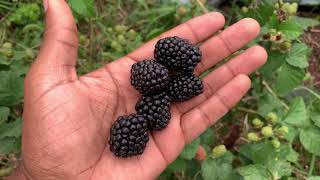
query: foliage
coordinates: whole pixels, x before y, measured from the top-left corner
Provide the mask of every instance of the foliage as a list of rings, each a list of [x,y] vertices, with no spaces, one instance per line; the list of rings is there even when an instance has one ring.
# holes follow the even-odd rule
[[[162,173],[159,179],[203,179],[232,180],[242,179],[249,180],[302,179],[315,180],[319,179],[320,169],[315,165],[320,154],[320,96],[312,86],[303,86],[307,75],[308,58],[312,50],[299,39],[307,28],[319,24],[317,20],[296,16],[298,6],[294,3],[284,3],[280,1],[258,0],[241,0],[228,4],[231,8],[225,12],[229,19],[227,26],[241,18],[248,17],[256,19],[262,26],[261,35],[246,47],[258,43],[267,49],[269,57],[267,63],[251,76],[252,82],[252,88],[246,97],[229,113],[218,123],[209,129],[191,144],[187,145],[176,161],[169,165],[167,169]],[[101,0],[68,0],[74,12],[79,30],[79,56],[77,68],[79,74],[83,74],[91,71],[132,51],[146,41],[173,27],[186,20],[212,9],[208,6],[204,6],[200,0],[193,0],[186,4],[180,4],[176,1],[164,0],[141,0],[135,1],[111,0],[106,3]],[[19,157],[21,134],[23,91],[23,79],[30,65],[38,52],[44,29],[41,1],[36,0],[6,1],[0,0],[0,142],[0,157],[14,153]],[[235,128],[239,127],[239,132],[233,143],[228,142]],[[297,96],[296,90],[304,90],[303,96]],[[201,151],[203,157],[198,158]],[[10,164],[6,166],[15,166]]]

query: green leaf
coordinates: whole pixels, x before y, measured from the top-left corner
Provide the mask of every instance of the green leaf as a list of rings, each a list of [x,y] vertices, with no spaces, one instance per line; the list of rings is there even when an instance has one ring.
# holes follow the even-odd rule
[[[286,62],[293,66],[301,68],[305,68],[308,67],[308,56],[310,52],[310,50],[307,45],[306,45],[302,43],[294,43],[290,51],[289,50],[288,55],[286,58]]]
[[[241,146],[240,149],[240,154],[244,156],[254,162],[254,163],[261,164],[265,163],[269,161],[269,159],[273,159],[276,155],[273,147],[270,143],[266,142],[259,142],[261,143],[253,144],[246,144]]]
[[[12,153],[19,153],[21,148],[21,137],[19,138],[7,137],[9,138],[0,139],[0,145],[1,143],[0,150],[0,155],[2,155]]]
[[[320,128],[320,100],[315,101],[312,105],[311,110],[311,116],[310,114],[311,119],[315,124],[317,126]]]
[[[261,96],[256,97],[260,100],[256,103],[258,103],[258,110],[259,114],[266,116],[269,112],[276,112],[277,114],[281,114],[283,113],[283,109],[281,104],[278,98],[275,97],[268,92],[266,91],[261,94]]]
[[[256,165],[250,165],[238,168],[238,171],[240,175],[244,177],[245,180],[268,180],[272,179],[272,178],[271,174],[270,174],[265,166],[258,164],[254,164]]]
[[[204,145],[212,146],[214,144],[215,140],[214,134],[212,129],[210,128],[209,128],[200,136],[200,140],[201,144],[206,144]]]
[[[320,155],[320,129],[315,127],[311,127],[313,128],[303,129],[301,130],[300,135],[300,141],[306,150],[313,154]]]
[[[288,113],[284,120],[284,122],[285,122],[293,126],[300,127],[306,127],[310,125],[310,123],[306,106],[302,97],[295,97],[297,98],[293,99],[290,105],[290,108]]]
[[[261,0],[260,2],[259,0],[259,5],[258,7],[253,9],[249,9],[249,12],[245,14],[247,16],[245,17],[250,17],[256,19],[259,23],[259,24],[263,26],[265,23],[269,22],[269,18],[270,20],[274,15],[273,13],[274,9],[273,2],[272,2],[269,0]]]
[[[201,165],[201,173],[204,180],[213,180],[211,179],[218,180],[232,180],[232,179],[234,176],[234,171],[232,167],[233,155],[230,153],[226,153],[226,154],[218,158],[213,159],[211,158],[206,159]]]
[[[186,167],[186,160],[179,158],[177,159],[167,167],[168,169],[174,172],[180,172],[185,171]]]
[[[0,139],[2,139],[6,137],[15,137],[17,138],[21,136],[21,131],[22,123],[20,119],[18,119],[14,121],[9,123],[5,123],[0,126]]]
[[[14,138],[7,138],[3,139],[0,139],[0,145],[1,143],[0,150],[0,155],[2,155],[10,153],[14,151],[16,146],[16,139]]]
[[[281,157],[285,160],[292,162],[294,162],[294,163],[298,161],[299,154],[289,145],[283,145],[280,147],[279,156],[280,157]]]
[[[70,5],[73,10],[79,14],[83,16],[90,17],[94,15],[94,11],[93,4],[94,6],[93,0],[69,0]]]
[[[286,54],[281,53],[277,51],[269,51],[268,54],[268,59],[265,65],[261,68],[260,68],[259,72],[261,72],[265,78],[272,80],[275,75],[274,71],[275,72],[284,62],[285,64]]]
[[[311,176],[313,177],[310,177],[306,180],[320,180],[320,176]]]
[[[279,25],[278,30],[279,31],[280,31],[284,34],[285,38],[286,39],[290,40],[294,40],[301,36],[303,33],[303,28],[300,27],[296,22],[292,20],[288,20],[288,21],[283,22]]]
[[[295,23],[303,29],[307,29],[309,27],[313,27],[319,24],[320,24],[320,21],[310,18],[301,17],[297,16],[294,16],[293,19],[294,22],[295,20]]]
[[[10,109],[7,107],[0,107],[0,126],[3,122],[7,121],[8,118],[10,113]]]
[[[305,75],[305,73],[303,69],[297,68],[286,63],[282,65],[279,72],[278,71],[278,76],[275,84],[277,92],[281,95],[285,95],[286,94],[295,88],[302,82]]]
[[[184,159],[190,160],[193,159],[197,151],[198,147],[200,143],[200,138],[198,138],[195,140],[190,144],[186,145],[184,149],[180,155],[181,158]]]
[[[290,142],[292,143],[294,140],[299,134],[298,128],[292,126],[292,125],[285,123],[285,125],[289,128],[289,132],[284,136],[285,138],[286,139]]]
[[[22,100],[23,96],[23,78],[14,73],[10,71],[0,71],[0,106],[11,106],[19,104]]]
[[[284,176],[290,176],[292,172],[293,168],[290,163],[282,160],[273,160],[268,163],[268,170],[271,172],[274,179],[279,179]]]

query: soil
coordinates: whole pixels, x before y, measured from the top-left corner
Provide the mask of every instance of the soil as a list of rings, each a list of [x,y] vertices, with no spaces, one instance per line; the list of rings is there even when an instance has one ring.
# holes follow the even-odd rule
[[[320,26],[318,26],[308,30],[302,37],[302,39],[305,43],[309,45],[309,47],[313,48],[312,53],[309,60],[309,67],[308,69],[311,74],[314,78],[313,83],[314,81],[314,85],[319,91],[320,89]]]

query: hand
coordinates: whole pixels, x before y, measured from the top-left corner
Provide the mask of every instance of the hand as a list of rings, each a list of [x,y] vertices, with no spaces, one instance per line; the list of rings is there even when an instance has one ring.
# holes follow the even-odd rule
[[[221,66],[204,78],[204,93],[187,102],[173,105],[171,110],[172,118],[168,127],[163,131],[151,133],[149,141],[143,155],[125,159],[116,157],[111,153],[107,142],[109,137],[109,129],[118,116],[134,112],[134,107],[140,94],[130,85],[130,71],[132,64],[140,60],[152,57],[155,43],[161,37],[176,35],[188,39],[193,43],[203,42],[200,48],[203,54],[202,62],[197,66],[196,73],[200,74],[245,45],[259,34],[259,25],[254,19],[243,19],[217,35],[210,37],[224,26],[225,19],[220,13],[214,12],[197,17],[165,33],[124,57],[88,74],[81,76],[77,76],[76,71],[77,49],[78,45],[77,34],[77,29],[71,12],[64,0],[49,0],[46,15],[46,30],[44,40],[39,54],[27,75],[25,81],[25,99],[23,119],[22,160],[20,172],[16,177],[31,179],[133,179],[154,179],[165,169],[168,164],[175,160],[185,145],[197,137],[231,109],[250,88],[250,81],[247,75],[265,63],[267,55],[264,49],[259,46],[254,46],[246,50]]]

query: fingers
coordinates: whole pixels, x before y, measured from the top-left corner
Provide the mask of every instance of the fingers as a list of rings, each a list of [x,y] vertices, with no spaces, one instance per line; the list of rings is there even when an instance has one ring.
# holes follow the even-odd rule
[[[174,36],[178,36],[187,39],[193,43],[198,43],[208,38],[213,35],[213,34],[224,26],[225,20],[222,14],[217,12],[212,12],[192,19],[164,33],[158,37],[150,41],[133,52],[127,55],[132,59],[136,60],[152,58],[153,57],[154,47],[157,41],[163,37]]]
[[[202,55],[202,60],[197,67],[195,71],[199,74],[203,72],[214,65],[221,60],[227,57],[244,46],[256,37],[259,33],[260,27],[256,20],[248,18],[245,18],[236,23],[228,28],[218,35],[206,41],[201,47]]]
[[[67,81],[76,79],[75,65],[77,57],[77,46],[78,48],[77,30],[76,25],[73,18],[72,13],[67,3],[63,0],[47,0],[46,3],[46,27],[44,37],[39,54],[31,70],[32,73],[37,74],[41,73],[42,77],[49,79],[54,82]]]
[[[226,114],[245,94],[250,88],[250,79],[245,75],[239,75],[219,90],[211,97],[209,99],[193,109],[193,110],[183,115],[181,119],[181,127],[183,131],[186,142],[189,143],[198,136],[202,133],[209,127]]]

